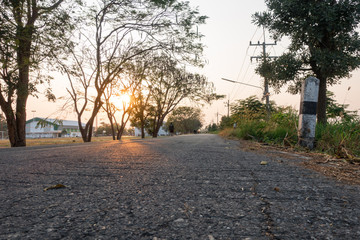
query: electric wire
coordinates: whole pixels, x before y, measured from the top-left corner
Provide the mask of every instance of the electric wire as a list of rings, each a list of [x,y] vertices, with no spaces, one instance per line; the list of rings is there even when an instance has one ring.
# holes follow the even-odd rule
[[[244,56],[244,58],[236,79],[238,81],[241,75],[241,74],[243,71],[246,60],[246,58],[248,58],[249,57],[248,52],[250,48],[250,45],[249,45],[246,50],[246,52]],[[258,26],[255,30],[254,34],[252,35],[251,40],[252,41],[255,36],[260,28]],[[232,88],[232,90],[228,97],[230,99],[231,96],[235,96],[233,94],[235,90],[235,88]],[[249,67],[248,65],[246,72],[247,72]]]
[[[235,90],[236,88],[235,94],[233,94],[232,100],[240,94],[245,90],[245,86],[240,84],[237,85],[240,85],[234,88]],[[244,81],[248,73],[249,69],[251,65],[251,63],[250,61],[246,71],[241,80],[241,82],[245,82]],[[253,77],[256,74],[254,73],[253,72],[253,76],[246,81],[245,83],[247,83],[251,82]],[[259,38],[258,39],[258,43],[264,37],[264,33],[263,32]],[[256,51],[257,51],[258,47],[256,46],[253,52],[252,56],[255,55]],[[258,27],[257,31],[259,29]]]

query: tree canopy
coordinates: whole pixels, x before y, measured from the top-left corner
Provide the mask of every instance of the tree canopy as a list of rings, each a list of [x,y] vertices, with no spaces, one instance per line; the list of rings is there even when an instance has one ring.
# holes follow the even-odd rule
[[[150,116],[153,128],[153,137],[156,137],[158,132],[164,121],[165,117],[177,107],[182,100],[187,99],[191,101],[207,101],[215,95],[213,93],[214,89],[213,84],[209,82],[205,76],[189,72],[185,67],[179,66],[178,62],[171,58],[164,55],[161,55],[154,58],[149,80],[149,85],[151,88],[151,93],[150,103],[153,107],[152,113]]]
[[[170,124],[170,123],[174,123],[175,131],[178,132],[185,134],[192,133],[195,131],[197,132],[202,126],[202,116],[201,109],[192,107],[183,106],[176,108],[169,116],[166,123],[167,129]]]
[[[0,106],[6,117],[10,143],[12,147],[25,146],[26,144],[25,134],[26,112],[26,104],[28,96],[37,92],[36,86],[51,78],[43,75],[40,70],[40,64],[55,55],[60,55],[64,50],[62,45],[68,38],[68,34],[73,27],[70,16],[73,11],[72,5],[80,1],[51,0],[34,0],[30,1],[20,0],[3,0],[0,5]],[[46,94],[50,99],[55,99],[49,88]]]
[[[72,87],[68,89],[78,117],[79,126],[84,142],[91,142],[94,121],[103,104],[103,97],[105,89],[123,73],[126,64],[137,58],[144,58],[148,55],[155,52],[161,52],[178,62],[184,62],[199,66],[201,62],[201,57],[203,46],[200,40],[201,36],[195,28],[206,21],[206,16],[201,16],[197,10],[190,7],[188,2],[174,0],[170,1],[138,0],[115,1],[109,0],[97,0],[87,8],[84,29],[79,28],[78,32],[81,37],[75,47],[69,46],[71,59],[58,60],[63,72],[68,76]],[[84,127],[80,124],[86,109],[90,110],[91,114]],[[95,89],[95,96],[89,93]]]
[[[345,0],[341,1],[333,0],[325,0],[321,1],[315,0],[264,0],[269,11],[254,14],[254,23],[268,28],[274,39],[279,40],[285,36],[289,37],[291,42],[287,52],[274,61],[267,61],[257,68],[258,73],[270,79],[270,84],[277,89],[286,84],[290,84],[289,90],[294,93],[298,92],[300,88],[302,80],[309,75],[313,75],[320,80],[320,85],[318,107],[318,121],[322,122],[326,122],[326,96],[327,86],[339,83],[341,78],[347,77],[354,70],[360,66],[360,39],[358,29],[360,21],[360,2],[357,0]]]

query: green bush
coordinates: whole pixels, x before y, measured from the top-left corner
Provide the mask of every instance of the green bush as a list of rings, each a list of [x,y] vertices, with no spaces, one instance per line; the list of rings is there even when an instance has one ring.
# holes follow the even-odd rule
[[[247,140],[255,140],[270,143],[280,144],[293,145],[297,143],[297,124],[298,120],[297,113],[295,110],[289,107],[283,108],[278,108],[274,109],[272,114],[269,120],[267,121],[264,119],[258,117],[254,117],[254,113],[247,115],[243,113],[241,116],[234,117],[237,121],[237,128],[233,131],[232,136]]]
[[[229,128],[224,130],[221,134],[223,136],[230,136],[248,140],[254,140],[278,145],[295,146],[298,141],[297,131],[298,129],[298,113],[293,107],[279,107],[272,103],[272,112],[269,120],[264,113],[264,106],[255,96],[250,98],[240,101],[232,107],[232,114],[230,117],[232,121],[237,123],[237,129]],[[345,158],[350,159],[359,158],[360,154],[360,119],[354,115],[350,117],[344,117],[340,114],[338,118],[330,118],[328,125],[318,124],[316,128],[316,150],[330,154],[340,158]]]
[[[335,155],[342,158],[345,150],[351,155],[356,156],[360,156],[360,123],[357,119],[357,121],[337,123],[329,123],[325,125],[323,124],[317,124],[316,131],[316,135],[317,149],[320,151]]]

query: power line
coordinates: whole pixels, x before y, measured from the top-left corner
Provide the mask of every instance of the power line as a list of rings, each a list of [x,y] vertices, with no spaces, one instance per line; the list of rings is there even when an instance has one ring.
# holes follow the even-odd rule
[[[242,82],[245,78],[247,74],[251,64],[249,63],[247,66],[245,73],[243,73],[244,66],[246,61],[246,59],[249,55],[248,54],[250,47],[249,45],[246,50],[246,54],[245,55],[240,69],[238,75],[236,79],[237,81],[242,80]],[[241,88],[241,90],[245,89],[241,86],[240,86],[233,88],[230,94],[230,96],[233,96],[231,100],[232,101],[239,91]],[[253,40],[257,33],[260,28],[258,26],[252,35],[251,40]],[[255,49],[253,54],[252,54],[253,56],[256,50],[256,49]],[[241,75],[243,75],[242,77],[241,79]],[[235,92],[236,94],[233,93]]]
[[[262,46],[263,48],[262,56],[252,56],[250,57],[251,61],[254,59],[262,59],[265,64],[269,58],[276,58],[276,56],[267,56],[266,49],[267,46],[273,46],[277,45],[277,44],[276,40],[274,43],[266,43],[265,29],[263,26],[263,32],[264,40],[261,44],[259,40],[258,43],[253,44],[250,40],[250,46],[256,46],[254,47]],[[266,100],[266,106],[268,117],[270,117],[270,113],[269,88],[269,82],[267,78],[265,76],[264,79],[264,96]]]

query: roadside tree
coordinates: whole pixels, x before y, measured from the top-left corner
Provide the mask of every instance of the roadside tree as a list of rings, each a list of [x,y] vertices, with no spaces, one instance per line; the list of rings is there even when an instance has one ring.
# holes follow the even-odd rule
[[[154,59],[149,78],[149,84],[151,87],[150,105],[152,106],[152,110],[150,110],[150,124],[152,128],[151,133],[156,138],[166,116],[174,110],[178,106],[180,102],[186,99],[197,102],[202,101],[210,102],[216,96],[213,92],[214,90],[213,86],[204,76],[197,74],[187,72],[185,68],[178,66],[178,62],[172,58],[165,55],[160,55]]]
[[[153,108],[150,105],[150,98],[151,96],[149,90],[149,88],[151,92],[151,88],[145,87],[147,86],[141,86],[143,87],[139,88],[133,100],[134,100],[134,105],[131,118],[130,121],[131,121],[131,125],[141,130],[141,138],[145,138],[145,130],[149,128],[150,124],[149,123],[149,118]]]
[[[170,113],[168,118],[167,119],[166,126],[168,130],[170,123],[173,123],[176,131],[181,133],[186,134],[192,133],[201,129],[203,120],[203,116],[200,108],[182,106],[177,108],[172,112]]]
[[[326,107],[327,99],[326,97],[327,87],[339,83],[342,78],[349,76],[350,72],[359,67],[360,63],[360,39],[358,31],[360,20],[360,1],[356,0],[348,0],[344,1],[328,0],[319,1],[317,0],[264,0],[268,8],[268,12],[254,14],[254,20],[255,24],[268,28],[275,40],[279,40],[285,36],[289,37],[291,42],[287,52],[274,61],[267,61],[259,66],[257,71],[263,76],[267,78],[272,86],[279,89],[286,84],[290,84],[289,91],[295,93],[299,91],[303,79],[310,75],[317,77],[320,81],[319,98],[317,112],[317,117],[319,122],[326,123]]]
[[[266,113],[266,108],[265,104],[260,101],[256,96],[251,96],[247,98],[242,100],[237,100],[235,103],[231,104],[231,111],[232,115],[236,118],[243,119],[265,119]]]
[[[180,60],[185,60],[195,65],[200,63],[199,58],[202,52],[202,45],[199,41],[202,36],[196,32],[195,27],[205,22],[206,17],[200,16],[197,10],[191,9],[189,3],[176,0],[171,1],[143,0],[126,0],[122,1],[98,0],[90,7],[89,16],[86,20],[84,31],[79,30],[81,38],[86,40],[80,41],[75,51],[71,53],[72,60],[70,64],[68,59],[60,62],[63,72],[67,75],[71,85],[68,91],[73,101],[75,110],[78,116],[79,127],[84,142],[91,142],[94,120],[103,104],[103,95],[105,90],[123,71],[124,65],[135,58],[160,49],[175,56]],[[90,109],[91,115],[83,128],[80,124],[86,109]],[[95,101],[90,101],[91,97],[94,97]]]
[[[9,138],[11,147],[17,147],[26,146],[25,132],[26,116],[26,103],[29,95],[36,94],[37,90],[36,86],[50,80],[50,77],[42,75],[40,68],[41,64],[55,55],[61,55],[65,49],[61,46],[68,38],[68,34],[72,29],[74,24],[71,21],[70,15],[74,13],[73,9],[73,5],[81,1],[70,1],[60,0],[56,1],[44,0],[3,0],[0,5],[0,106],[6,117]],[[54,96],[48,88],[46,94],[48,98],[54,100]]]

